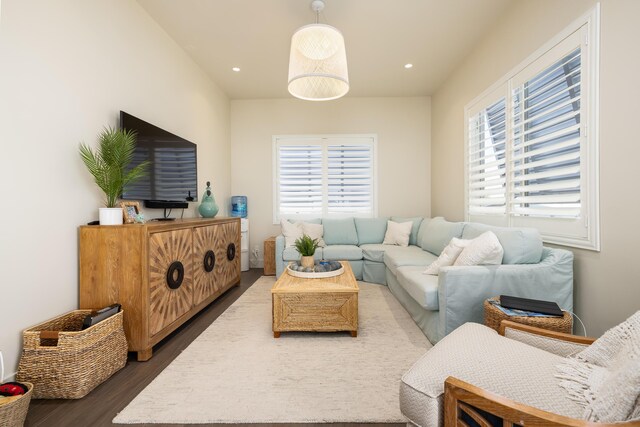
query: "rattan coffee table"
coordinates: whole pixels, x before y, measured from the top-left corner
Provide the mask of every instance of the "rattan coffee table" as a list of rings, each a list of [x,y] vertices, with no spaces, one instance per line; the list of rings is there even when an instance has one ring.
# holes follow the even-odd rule
[[[272,288],[272,323],[274,338],[280,337],[281,332],[298,331],[332,332],[339,331],[349,331],[352,337],[356,337],[358,328],[358,295],[359,289],[350,264],[346,261],[340,261],[344,268],[344,273],[338,276],[313,279],[294,277],[284,271]]]

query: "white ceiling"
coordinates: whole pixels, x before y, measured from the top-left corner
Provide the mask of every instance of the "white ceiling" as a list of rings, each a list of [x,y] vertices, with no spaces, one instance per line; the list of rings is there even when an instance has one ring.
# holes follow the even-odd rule
[[[432,94],[472,49],[474,45],[514,0],[326,0],[326,7],[319,21],[334,26],[343,32],[346,45],[350,84],[349,96],[420,96]],[[298,27],[314,22],[315,16],[310,7],[310,0],[139,0],[141,5],[167,32],[211,77],[231,99],[274,98],[288,97],[287,82],[290,38]],[[403,67],[407,62],[415,66],[408,70]],[[242,69],[237,73],[231,70],[236,66]]]

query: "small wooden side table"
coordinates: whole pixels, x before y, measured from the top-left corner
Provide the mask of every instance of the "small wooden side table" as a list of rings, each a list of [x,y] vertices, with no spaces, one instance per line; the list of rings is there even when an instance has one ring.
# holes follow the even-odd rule
[[[276,237],[272,236],[264,241],[264,275],[268,276],[272,276],[276,274],[275,257],[275,241]]]
[[[484,301],[484,324],[498,332],[501,320],[507,320],[523,324],[564,333],[572,333],[572,316],[569,312],[563,311],[563,317],[543,317],[521,316],[509,316],[504,313],[494,305],[489,302],[491,300],[498,300],[500,297],[494,297]]]

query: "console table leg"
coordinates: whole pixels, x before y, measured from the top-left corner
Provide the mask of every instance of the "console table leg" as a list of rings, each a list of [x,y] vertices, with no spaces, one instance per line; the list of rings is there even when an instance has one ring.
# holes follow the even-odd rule
[[[279,338],[281,334],[281,332],[277,332],[275,331],[273,332],[274,338]]]
[[[351,336],[353,337],[357,337],[357,330],[355,331],[350,331]]]
[[[150,348],[137,352],[137,360],[141,362],[147,361],[151,358],[153,354],[153,348]]]

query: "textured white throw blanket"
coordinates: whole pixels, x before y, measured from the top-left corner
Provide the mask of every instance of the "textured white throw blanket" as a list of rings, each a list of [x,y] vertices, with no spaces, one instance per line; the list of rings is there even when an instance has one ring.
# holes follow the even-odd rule
[[[585,407],[584,419],[596,422],[619,422],[640,419],[640,310],[624,322],[608,331],[590,346],[557,367],[559,372],[556,376],[561,379],[560,385],[568,391],[571,398]]]

